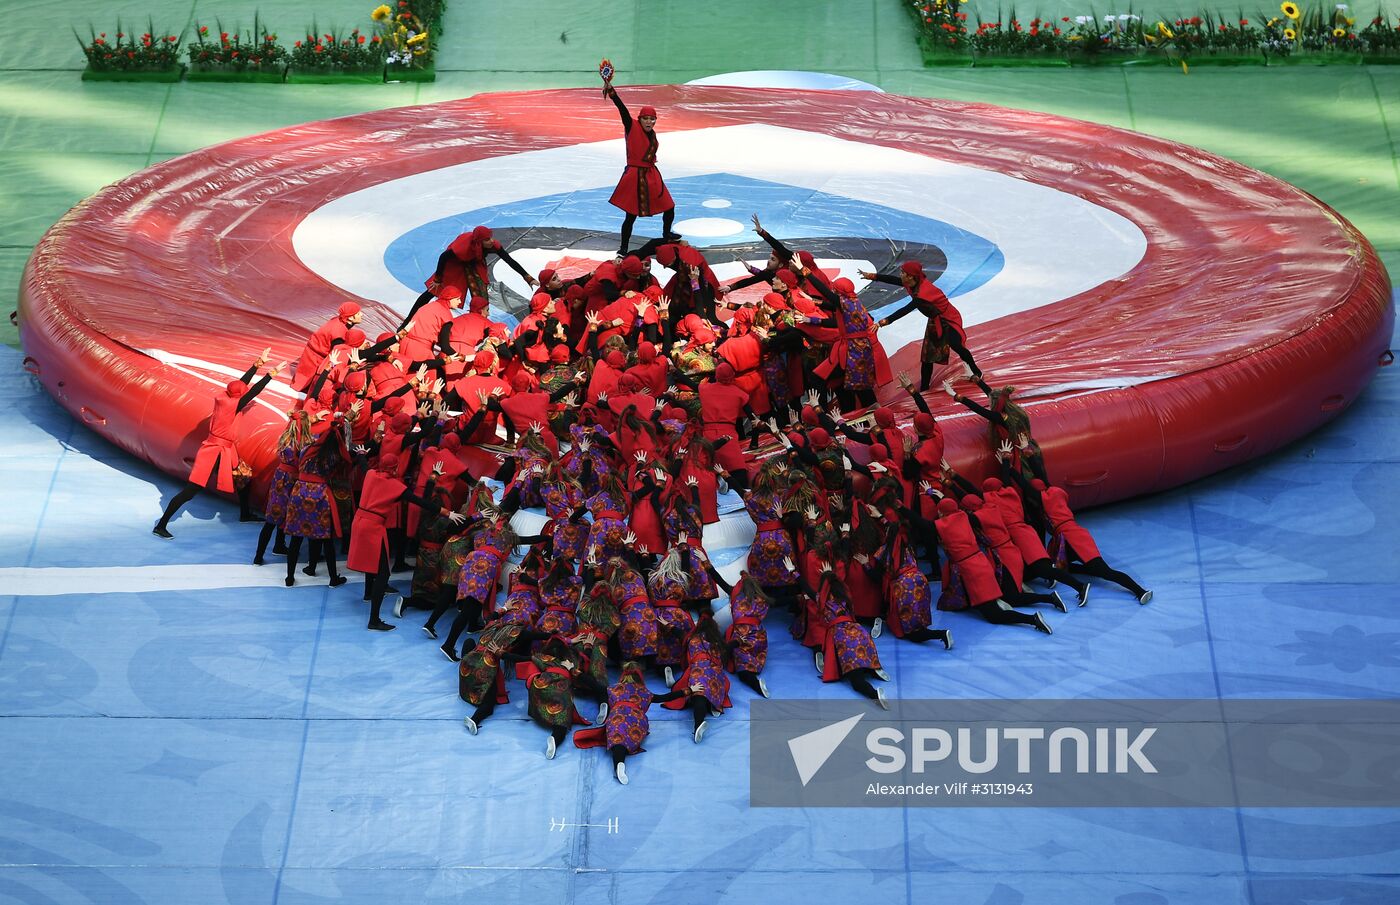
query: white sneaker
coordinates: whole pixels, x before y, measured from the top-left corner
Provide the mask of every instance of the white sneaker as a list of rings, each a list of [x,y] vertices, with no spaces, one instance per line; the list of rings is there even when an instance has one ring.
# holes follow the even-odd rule
[[[704,736],[707,726],[707,721],[702,721],[695,729],[693,735],[693,739],[696,744],[700,743]]]
[[[601,725],[606,719],[608,712],[608,706],[606,702],[602,702],[599,706],[597,715],[595,719],[595,725]]]
[[[669,687],[674,685],[674,676],[672,667],[668,665],[664,669],[664,683]]]
[[[951,630],[948,630],[944,640],[945,650],[953,650],[954,642]]]
[[[762,677],[758,677],[757,682],[761,696],[768,699],[770,696],[768,688],[765,681]]]
[[[548,738],[546,749],[546,759],[554,759],[557,752],[557,746],[553,735],[551,734]]]
[[[870,633],[871,639],[877,639],[882,635],[883,629],[883,620],[877,617],[874,621]]]
[[[1144,605],[1150,602],[1153,598],[1153,592],[1150,590],[1146,590],[1138,599],[1139,604],[1143,604]]]
[[[393,608],[393,612],[396,618],[402,619],[405,601],[404,596],[399,596],[396,601]]]
[[[876,696],[877,702],[882,709],[888,711],[890,706],[886,698],[885,691],[883,688],[876,688]]]
[[[615,776],[618,782],[623,785],[628,785],[628,776],[626,771],[625,762],[618,762],[615,767]]]
[[[879,668],[874,671],[878,677],[885,681],[890,681],[890,676],[887,671],[882,668]]]
[[[818,651],[814,653],[814,660],[816,671],[820,674],[824,672],[824,651]]]
[[[472,717],[466,717],[464,720],[464,724],[468,731],[474,736],[479,733],[479,726]]]

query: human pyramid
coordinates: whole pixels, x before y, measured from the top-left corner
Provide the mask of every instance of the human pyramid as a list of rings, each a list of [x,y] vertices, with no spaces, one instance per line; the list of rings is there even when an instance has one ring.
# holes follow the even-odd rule
[[[574,732],[577,747],[606,747],[619,782],[627,783],[626,758],[642,750],[651,703],[691,711],[697,744],[710,718],[730,706],[730,675],[763,697],[770,611],[789,615],[791,637],[812,651],[815,671],[887,707],[875,640],[887,629],[902,641],[954,643],[948,629],[932,627],[936,580],[939,610],[972,610],[990,622],[1053,631],[1035,605],[1068,610],[1052,587],[1063,582],[1084,606],[1092,577],[1116,583],[1147,604],[1152,593],[1109,565],[1048,475],[1026,411],[1010,386],[992,388],[969,352],[960,314],[913,260],[892,276],[861,272],[865,279],[903,285],[910,302],[878,324],[864,308],[851,281],[822,273],[809,252],[789,249],[754,217],[754,228],[773,250],[766,267],[726,287],[717,280],[702,253],[671,231],[675,207],[657,167],[656,110],[644,106],[633,121],[603,62],[604,95],[618,106],[628,165],[611,201],[624,212],[619,256],[569,280],[549,269],[530,276],[483,225],[452,241],[399,329],[369,339],[358,304],[347,302],[307,341],[290,384],[305,396],[288,415],[253,562],[261,566],[268,547],[286,556],[286,585],[293,586],[304,543],[309,576],[324,562],[333,588],[348,580],[337,572],[337,543],[347,551],[347,569],[362,573],[371,631],[393,630],[381,615],[392,573],[412,570],[411,588],[392,605],[398,619],[410,608],[430,612],[422,630],[437,641],[443,617],[454,614],[440,650],[459,665],[459,695],[476,709],[464,721],[473,735],[508,696],[508,673],[524,681],[530,717],[549,731],[545,755],[552,758],[579,716],[578,697],[600,701],[594,727]],[[244,520],[251,520],[248,474],[236,449],[237,418],[282,367],[264,372],[266,353],[215,399],[209,430],[188,480],[153,530],[167,538],[170,517],[202,488],[238,495]],[[940,366],[946,394],[984,419],[999,472],[976,485],[948,465],[941,428],[924,399]],[[916,311],[928,318],[918,385],[901,373],[898,380],[919,410],[907,431],[875,395],[893,381],[877,328]],[[755,529],[744,569],[731,585],[710,562],[705,529],[741,507]],[[527,314],[513,330],[489,317],[490,256],[512,267],[535,290]],[[662,215],[662,236],[629,251],[635,219]],[[467,446],[500,451],[497,471],[475,475],[468,469]],[[756,305],[730,306],[727,293],[762,281],[772,288]],[[543,510],[543,528],[527,536],[514,527],[525,509]],[[956,391],[954,381],[979,387],[985,405]],[[664,287],[652,276],[652,259],[672,274]],[[648,673],[665,681],[666,693],[649,690]]]

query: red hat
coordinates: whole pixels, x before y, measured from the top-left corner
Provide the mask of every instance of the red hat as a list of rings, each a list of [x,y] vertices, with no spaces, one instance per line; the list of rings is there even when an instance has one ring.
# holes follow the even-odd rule
[[[873,415],[876,424],[885,429],[892,429],[895,425],[895,417],[893,411],[884,405],[875,409]]]
[[[517,371],[510,381],[512,388],[517,392],[525,392],[529,390],[532,382],[530,377],[525,371]]]
[[[470,300],[469,310],[473,312],[481,312],[486,310],[489,305],[489,301],[486,296],[473,294]]]
[[[656,356],[656,347],[649,341],[644,340],[638,344],[637,351],[637,355],[639,362],[646,364],[654,361]]]
[[[388,474],[396,471],[399,463],[399,458],[397,454],[390,452],[379,456],[376,467],[378,471]]]
[[[411,429],[413,422],[412,416],[406,412],[399,412],[392,417],[389,421],[389,429],[396,433],[405,434]]]
[[[823,450],[828,448],[831,444],[832,440],[829,432],[822,427],[817,427],[808,432],[808,439],[812,448],[818,450]]]
[[[816,427],[820,423],[816,409],[809,405],[803,405],[800,411],[800,418],[804,425],[811,427]]]
[[[763,296],[763,302],[775,310],[789,310],[790,306],[782,295],[776,292],[769,292]]]
[[[364,388],[367,382],[366,373],[362,370],[348,372],[345,381],[345,387],[350,390],[356,392]]]
[[[363,345],[366,340],[366,336],[363,330],[357,327],[352,327],[345,332],[345,340],[346,344],[354,348],[358,348]]]
[[[790,289],[795,288],[798,284],[798,279],[794,272],[786,268],[778,270],[775,274],[775,279],[779,280]]]
[[[622,261],[620,267],[621,272],[626,276],[635,278],[641,275],[646,271],[640,258],[635,255],[628,255]]]
[[[663,288],[654,284],[647,287],[642,291],[642,295],[654,303],[658,303],[663,296]]]
[[[636,377],[632,374],[628,373],[623,373],[619,379],[618,386],[625,392],[633,392],[637,390],[640,384]]]
[[[351,302],[345,302],[338,307],[337,314],[339,319],[344,320],[361,313],[361,309],[358,304]]]
[[[735,372],[733,367],[727,362],[722,362],[715,368],[714,377],[717,382],[723,384],[731,384],[735,377]]]
[[[1042,492],[1048,489],[1046,484],[1039,477],[1031,480],[1030,485],[1036,490]]]
[[[958,511],[958,503],[951,498],[945,497],[938,503],[937,510],[940,515],[946,516]]]
[[[585,298],[586,293],[582,286],[576,283],[569,285],[564,294],[565,301],[574,301]]]
[[[387,416],[392,416],[400,412],[405,404],[405,398],[401,395],[394,395],[386,398],[383,406],[383,410]]]
[[[484,350],[477,353],[473,359],[472,364],[472,368],[479,373],[491,370],[495,362],[495,355],[488,350]]]
[[[691,331],[691,337],[689,345],[693,347],[713,342],[717,339],[717,334],[708,327],[702,326]]]
[[[731,321],[731,326],[741,326],[746,328],[752,325],[754,314],[753,310],[747,307],[743,307],[736,310],[733,314]]]
[[[376,344],[384,343],[388,341],[396,339],[396,334],[392,332],[383,332],[376,339]]]
[[[872,461],[888,459],[889,455],[889,450],[884,444],[878,443],[870,445],[869,450],[870,457]]]
[[[570,351],[568,347],[562,343],[553,347],[550,351],[550,361],[553,363],[567,363],[570,359]]]
[[[441,448],[452,451],[458,450],[461,446],[461,439],[459,435],[455,433],[448,433],[442,437],[440,444]]]
[[[992,493],[1003,489],[1003,484],[1001,480],[995,477],[989,477],[983,480],[982,487],[984,493]]]
[[[604,359],[605,363],[615,369],[620,369],[626,366],[626,356],[620,351],[615,349],[607,353]]]
[[[814,256],[808,251],[804,250],[800,250],[797,254],[799,258],[806,268],[815,271],[817,270]]]
[[[936,421],[932,415],[920,412],[913,416],[913,426],[919,435],[925,437],[932,435],[935,431],[937,427]]]
[[[966,494],[961,501],[961,507],[969,511],[975,511],[983,506],[983,501],[981,497],[975,494]]]
[[[924,273],[923,265],[919,262],[914,260],[905,261],[901,266],[901,272],[912,277],[922,277]]]
[[[840,277],[832,282],[832,288],[839,294],[847,296],[855,296],[855,286],[849,278]]]
[[[545,268],[538,272],[537,280],[542,287],[552,280],[556,275],[556,270],[549,268]]]
[[[530,311],[537,314],[544,311],[546,307],[552,303],[553,297],[546,292],[541,291],[534,294],[531,298],[529,304]]]
[[[438,298],[449,302],[463,297],[463,293],[462,289],[454,285],[448,284],[441,287],[438,292]]]
[[[655,108],[651,106],[643,106],[639,112],[639,117],[650,117],[655,118],[657,115]]]
[[[472,230],[471,234],[473,238],[483,243],[483,244],[493,239],[493,231],[488,227],[483,225],[479,225]]]
[[[226,386],[226,392],[229,397],[240,397],[248,391],[248,385],[241,380],[236,379],[229,382]]]

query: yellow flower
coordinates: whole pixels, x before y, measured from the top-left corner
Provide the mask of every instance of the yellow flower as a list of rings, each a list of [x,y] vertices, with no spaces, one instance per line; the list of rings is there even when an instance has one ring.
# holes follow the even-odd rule
[[[1347,26],[1355,26],[1355,18],[1346,18],[1345,21]]]
[[[1269,19],[1267,23],[1267,27],[1273,27],[1277,25],[1281,20],[1276,17]]]
[[[407,45],[411,46],[419,44],[426,40],[428,36],[428,32],[423,32],[412,37],[407,40]]]
[[[1338,38],[1343,38],[1346,34],[1345,29],[1339,27],[1333,29],[1332,33],[1333,37]]]
[[[1170,38],[1174,37],[1173,33],[1164,21],[1159,21],[1157,24],[1157,28],[1160,34],[1165,37]]]
[[[1150,34],[1144,33],[1143,36],[1146,42],[1154,44],[1156,43],[1157,39],[1156,37]]]
[[[388,18],[392,13],[391,8],[387,5],[380,5],[373,10],[370,17],[375,21],[382,21]]]
[[[1300,11],[1298,6],[1290,0],[1282,3],[1280,8],[1286,17],[1292,20],[1297,20],[1300,16]]]
[[[1296,33],[1293,29],[1289,28],[1285,28],[1283,32],[1283,36],[1288,40],[1294,40],[1296,37]]]
[[[1187,62],[1184,58],[1181,63],[1183,74],[1189,74],[1189,70]]]

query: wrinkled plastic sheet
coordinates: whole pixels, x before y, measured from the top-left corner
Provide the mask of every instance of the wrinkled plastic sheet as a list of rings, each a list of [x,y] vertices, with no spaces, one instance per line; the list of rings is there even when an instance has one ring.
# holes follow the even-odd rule
[[[1371,377],[1388,345],[1392,315],[1387,274],[1364,237],[1325,205],[1277,179],[1196,149],[1109,127],[992,106],[859,93],[696,87],[630,88],[628,102],[664,109],[663,142],[695,130],[757,122],[930,157],[955,165],[993,171],[1087,201],[1132,223],[1146,239],[1146,251],[1130,271],[1070,297],[980,323],[972,313],[969,343],[994,382],[1014,384],[1028,407],[1052,472],[1082,505],[1170,487],[1260,455],[1316,427],[1349,405]],[[203,434],[213,391],[270,344],[276,356],[295,359],[306,336],[352,295],[306,268],[290,238],[307,213],[336,199],[397,179],[475,160],[617,138],[616,112],[589,90],[494,95],[313,123],[219,145],[157,165],[93,195],[58,222],[35,250],[21,288],[21,329],[30,368],[65,407],[102,435],[172,474],[184,475]],[[271,473],[273,440],[292,397],[274,384],[243,421],[240,451],[262,481]],[[981,421],[939,398],[951,463],[975,476],[992,466]],[[370,333],[398,322],[396,311],[360,298]],[[1052,234],[1060,224],[1023,217],[1017,228],[1031,234]],[[918,370],[916,344],[895,353],[895,369]],[[913,409],[893,385],[881,394],[907,418]],[[896,265],[900,248],[893,246],[876,268]],[[990,215],[971,206],[963,212],[973,225]],[[898,171],[870,175],[898,186]],[[1013,220],[1027,212],[998,210],[996,216]],[[550,225],[551,209],[540,209],[537,222]]]

